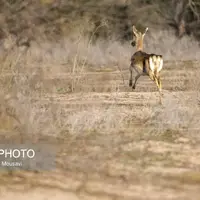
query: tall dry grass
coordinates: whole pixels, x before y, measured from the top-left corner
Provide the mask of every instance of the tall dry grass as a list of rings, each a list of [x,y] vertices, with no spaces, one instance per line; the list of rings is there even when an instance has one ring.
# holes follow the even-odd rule
[[[30,135],[41,135],[39,134],[51,135],[83,133],[90,131],[96,131],[110,133],[118,131],[125,131],[131,129],[137,129],[136,124],[139,122],[149,126],[153,125],[163,131],[167,129],[178,129],[182,127],[198,127],[197,123],[199,116],[196,112],[198,108],[197,104],[187,99],[183,94],[182,102],[177,102],[175,97],[168,95],[166,99],[166,106],[164,110],[153,106],[153,107],[147,105],[141,109],[139,106],[120,106],[116,103],[109,104],[106,106],[102,104],[98,105],[67,105],[59,100],[60,97],[57,91],[52,89],[52,84],[48,84],[48,81],[53,74],[61,77],[66,74],[70,74],[69,86],[64,86],[72,89],[65,92],[64,98],[68,99],[73,98],[72,94],[79,85],[80,81],[88,71],[104,71],[108,68],[112,70],[120,69],[123,70],[128,70],[130,57],[134,50],[129,43],[121,43],[115,39],[108,41],[98,40],[95,44],[91,42],[91,38],[85,38],[80,35],[75,42],[68,38],[64,38],[54,42],[49,42],[48,40],[37,42],[32,42],[30,48],[20,47],[15,46],[15,44],[9,37],[10,43],[5,41],[6,45],[1,47],[1,103],[1,120],[7,116],[7,123],[12,125],[2,126],[0,130],[18,131]],[[177,40],[171,31],[163,31],[155,32],[151,28],[145,39],[145,50],[150,53],[157,53],[164,54],[164,61],[192,60],[196,60],[200,57],[199,52],[199,45],[194,39],[187,37]],[[114,93],[120,97],[120,92],[116,90]],[[48,88],[50,92],[47,94],[44,88]],[[112,94],[109,94],[109,99],[113,99]],[[193,111],[190,104],[195,104]],[[101,94],[97,94],[97,98],[101,97]],[[11,109],[13,112],[6,112]],[[45,98],[45,96],[50,96],[50,98]],[[56,95],[59,98],[55,100]],[[126,82],[127,77],[124,77]]]
[[[28,51],[26,55],[26,59],[29,64],[54,65],[72,63],[76,62],[76,65],[81,65],[85,60],[85,64],[99,67],[104,66],[112,66],[118,64],[122,65],[126,69],[130,59],[131,54],[134,52],[134,48],[127,42],[122,43],[115,38],[108,41],[104,40],[99,40],[94,44],[91,43],[91,38],[86,38],[81,36],[77,36],[77,40],[75,41],[70,40],[70,38],[64,38],[59,41],[52,42],[46,41],[40,41],[39,44],[33,42],[31,47]],[[200,56],[199,53],[199,44],[194,38],[186,36],[179,39],[175,38],[173,31],[155,31],[150,28],[149,32],[146,35],[144,42],[144,47],[145,51],[161,54],[163,55],[165,60],[174,60],[172,61],[181,60],[198,60]]]

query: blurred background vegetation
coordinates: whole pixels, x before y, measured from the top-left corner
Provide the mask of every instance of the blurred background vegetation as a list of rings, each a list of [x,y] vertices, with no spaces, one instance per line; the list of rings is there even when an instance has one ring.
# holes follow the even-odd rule
[[[72,0],[0,0],[0,123],[0,131],[5,129],[5,135],[8,136],[7,131],[25,133],[29,135],[51,134],[76,133],[82,132],[83,128],[87,132],[88,126],[92,130],[101,130],[106,132],[125,129],[129,126],[133,127],[134,119],[141,121],[143,127],[143,119],[146,127],[146,118],[151,119],[155,115],[155,125],[164,123],[167,117],[172,128],[174,120],[172,108],[178,107],[178,113],[181,117],[176,118],[189,126],[191,121],[197,123],[192,118],[198,110],[188,98],[196,99],[196,94],[188,95],[185,91],[196,91],[199,87],[199,73],[192,68],[199,68],[200,48],[199,44],[200,36],[200,22],[199,18],[200,8],[200,2],[196,0]],[[144,43],[144,50],[148,53],[154,53],[163,55],[165,64],[164,69],[164,88],[170,91],[179,92],[177,99],[186,99],[179,108],[173,95],[166,98],[166,110],[160,110],[159,114],[149,102],[153,102],[151,93],[144,101],[143,93],[134,93],[135,103],[130,95],[130,105],[126,102],[128,107],[121,106],[127,98],[123,92],[129,92],[128,82],[130,61],[134,49],[130,44],[132,37],[132,27],[133,23],[141,31],[148,25],[149,30],[145,37]],[[155,86],[143,81],[138,92],[155,91]],[[115,94],[120,95],[120,107],[115,102]],[[86,98],[79,102],[79,92],[85,93]],[[69,96],[65,95],[74,95],[69,98],[74,102],[65,103]],[[89,99],[93,99],[94,104],[87,106]],[[96,104],[97,99],[101,101],[101,94],[103,105]],[[104,107],[104,101],[111,99],[109,104]],[[99,96],[93,96],[92,92],[99,93]],[[73,99],[77,99],[77,106]],[[182,116],[186,118],[186,121],[182,120]],[[104,92],[108,94],[104,98]]]
[[[10,34],[15,36],[18,38],[27,37],[31,40],[37,40],[38,37],[53,40],[58,39],[63,36],[75,37],[79,34],[86,36],[93,34],[93,42],[95,42],[97,38],[107,38],[114,37],[121,41],[131,40],[132,35],[131,28],[132,24],[136,24],[137,27],[142,28],[149,26],[152,28],[161,30],[173,28],[177,38],[186,34],[189,35],[193,35],[198,41],[200,38],[200,0],[100,0],[96,1],[92,0],[12,0],[0,0],[0,40],[6,37]]]

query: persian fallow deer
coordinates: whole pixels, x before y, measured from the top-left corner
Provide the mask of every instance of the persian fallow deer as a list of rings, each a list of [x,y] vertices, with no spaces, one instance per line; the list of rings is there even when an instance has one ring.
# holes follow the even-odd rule
[[[148,30],[148,28],[145,29],[144,33],[139,32],[135,27],[134,25],[133,27],[133,32],[135,40],[133,40],[132,44],[131,42],[132,46],[136,46],[136,52],[132,55],[131,59],[130,70],[130,75],[129,86],[133,88],[131,89],[135,89],[136,87],[137,80],[142,76],[146,76],[145,75],[149,76],[151,80],[152,80],[156,83],[160,96],[160,103],[162,104],[161,96],[162,96],[161,92],[162,88],[161,83],[160,76],[159,72],[161,71],[163,64],[163,60],[162,55],[150,54],[147,53],[143,51],[143,40],[145,35]],[[133,70],[135,70],[137,74],[135,77],[134,85],[133,82]]]

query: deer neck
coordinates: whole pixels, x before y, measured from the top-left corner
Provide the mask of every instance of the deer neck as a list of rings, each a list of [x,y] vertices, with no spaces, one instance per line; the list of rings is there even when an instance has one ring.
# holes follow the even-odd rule
[[[139,51],[143,51],[143,37],[140,38],[139,37],[136,43],[136,50]]]

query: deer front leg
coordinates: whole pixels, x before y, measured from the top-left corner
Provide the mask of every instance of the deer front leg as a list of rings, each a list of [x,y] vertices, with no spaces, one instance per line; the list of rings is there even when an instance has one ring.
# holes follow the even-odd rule
[[[140,78],[141,74],[137,74],[136,78],[135,76],[135,81],[133,87],[132,85],[132,89],[135,89],[136,87],[137,80]]]
[[[133,69],[131,65],[129,69],[130,73],[129,86],[130,87],[132,87],[132,73]]]

